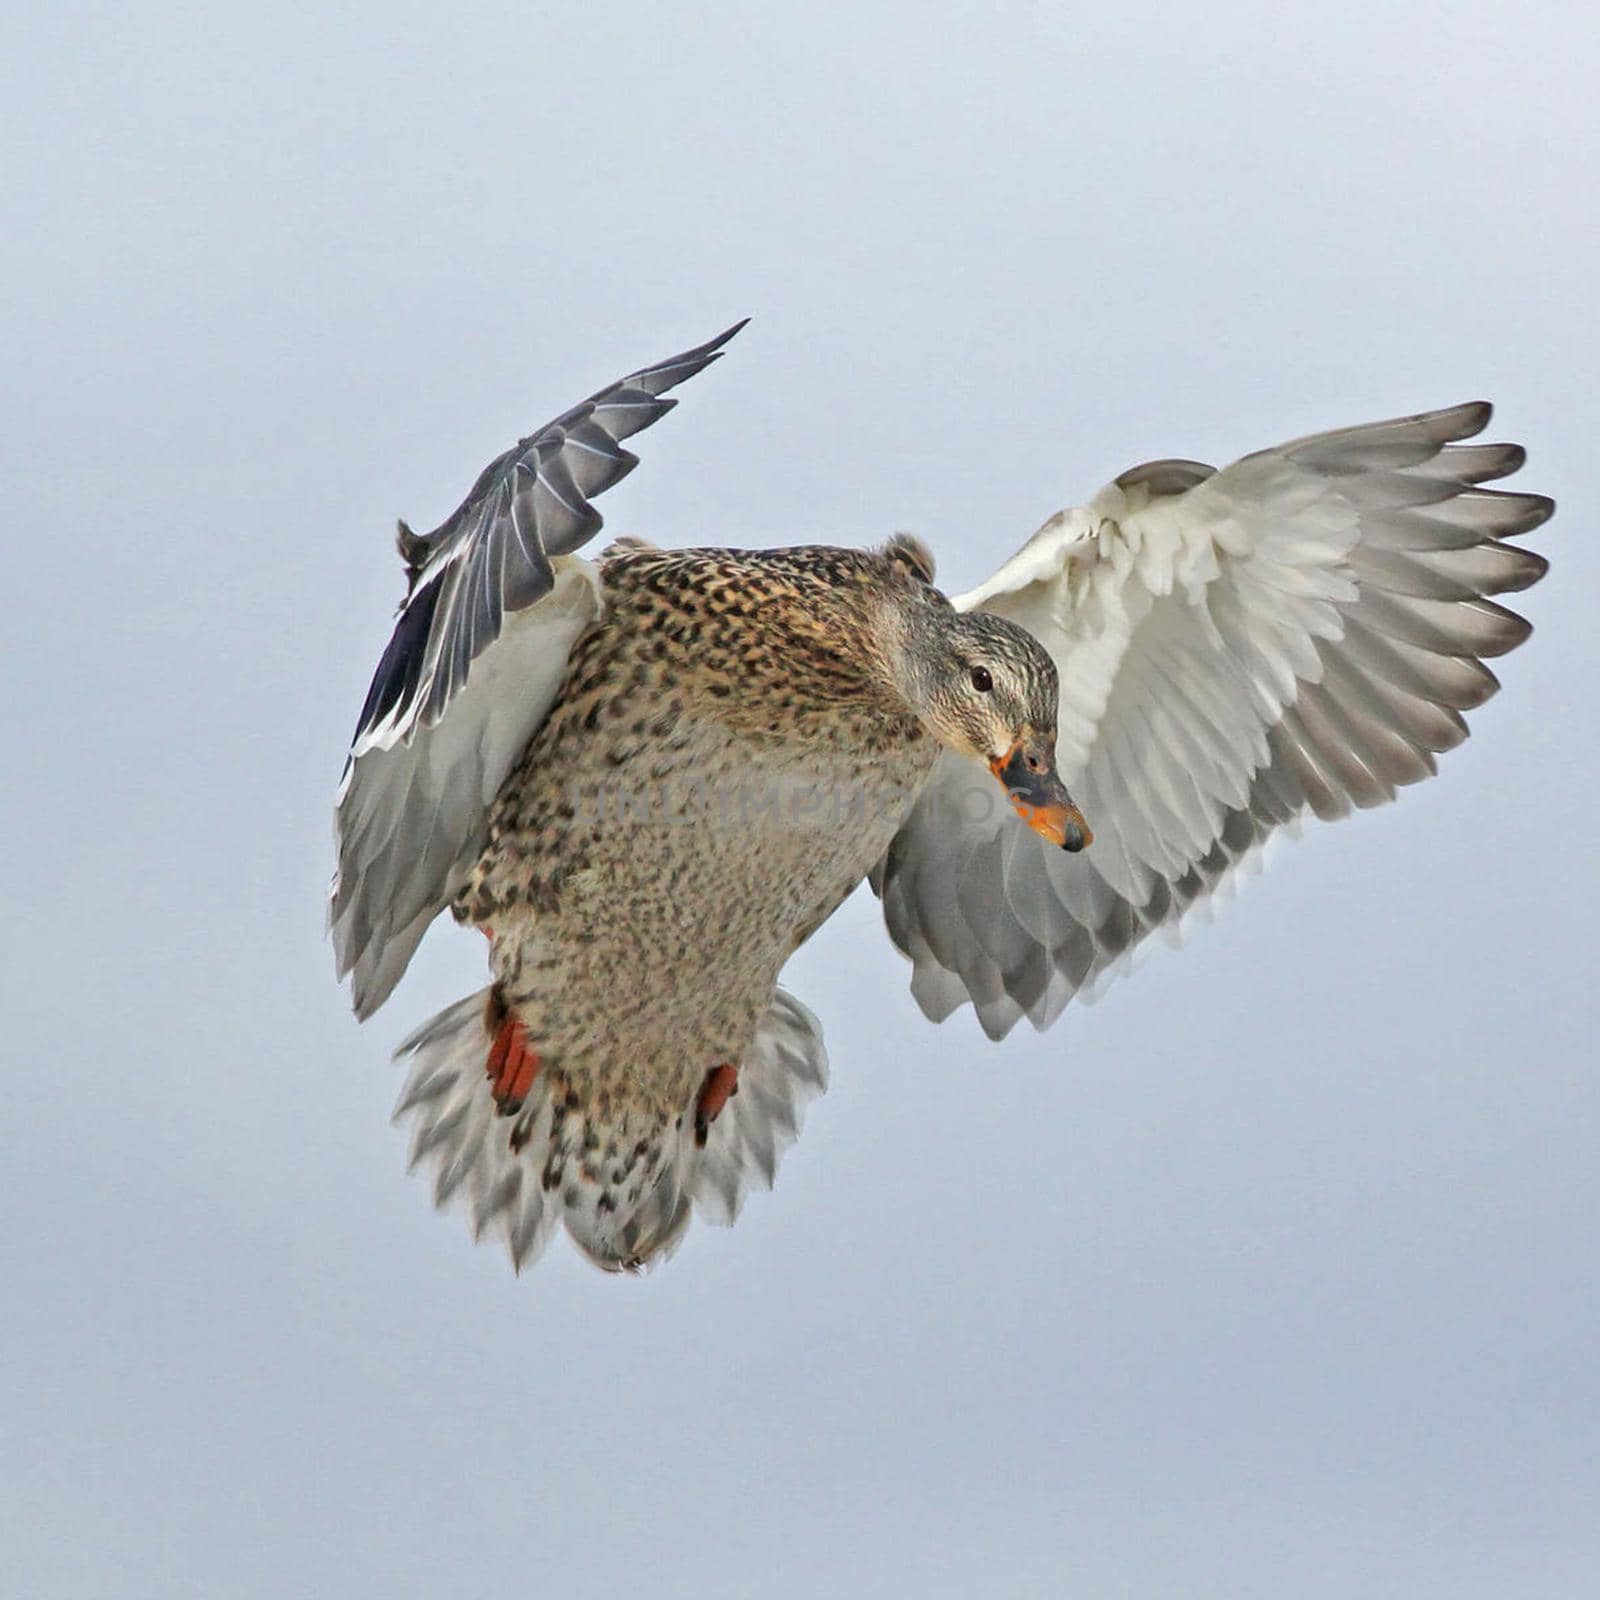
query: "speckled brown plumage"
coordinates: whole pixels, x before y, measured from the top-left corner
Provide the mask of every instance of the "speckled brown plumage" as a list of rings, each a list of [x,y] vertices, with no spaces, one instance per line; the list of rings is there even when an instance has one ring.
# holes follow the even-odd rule
[[[993,1038],[1026,1017],[1041,1029],[1155,929],[1176,924],[1286,824],[1377,804],[1430,774],[1497,681],[1480,660],[1516,647],[1528,625],[1488,598],[1538,581],[1544,559],[1508,543],[1550,516],[1547,498],[1480,487],[1521,467],[1520,446],[1472,443],[1490,414],[1480,402],[1295,440],[1220,470],[1176,459],[1130,469],[1085,505],[1060,512],[990,578],[951,604],[932,590],[932,558],[903,535],[882,552],[613,549],[596,568],[577,554],[602,526],[592,501],[632,470],[631,440],[675,404],[665,394],[716,360],[736,329],[598,391],[494,458],[453,515],[426,536],[401,529],[408,592],[367,693],[339,789],[329,915],[338,968],[363,1019],[385,1002],[440,909],[492,932],[492,985],[430,1018],[400,1045],[413,1162],[432,1169],[436,1202],[462,1197],[474,1232],[500,1231],[518,1268],[563,1224],[580,1249],[608,1268],[661,1259],[696,1214],[731,1222],[748,1188],[767,1185],[828,1070],[819,1020],[775,984],[781,966],[870,869],[893,941],[914,962],[913,997],[935,1021],[968,1001]]]
[[[492,929],[495,1003],[524,1023],[550,1081],[556,1121],[542,1180],[547,1188],[594,1185],[598,1209],[633,1206],[654,1175],[667,1131],[689,1114],[709,1069],[741,1060],[788,956],[837,906],[885,849],[930,770],[938,748],[900,698],[884,644],[898,636],[900,612],[945,604],[898,556],[817,547],[782,551],[660,550],[632,542],[615,545],[600,562],[605,614],[575,645],[556,706],[492,806],[486,846],[453,904],[456,918]]]

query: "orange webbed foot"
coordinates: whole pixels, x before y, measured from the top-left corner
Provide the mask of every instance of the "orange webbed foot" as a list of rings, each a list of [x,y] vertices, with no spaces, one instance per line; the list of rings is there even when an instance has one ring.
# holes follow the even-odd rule
[[[500,1112],[509,1116],[519,1110],[531,1090],[540,1069],[540,1060],[528,1037],[524,1023],[508,1013],[500,1023],[494,1035],[486,1065],[492,1095]]]
[[[703,1148],[707,1141],[710,1127],[727,1102],[737,1091],[737,1066],[724,1063],[710,1070],[707,1074],[697,1100],[695,1112],[695,1139],[697,1147]]]

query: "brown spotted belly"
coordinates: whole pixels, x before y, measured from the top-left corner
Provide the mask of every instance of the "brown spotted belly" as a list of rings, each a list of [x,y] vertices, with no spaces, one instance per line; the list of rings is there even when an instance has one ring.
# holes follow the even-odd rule
[[[914,796],[917,773],[862,771],[856,763],[820,761],[801,767],[746,768],[742,784],[709,797],[634,794],[628,807],[597,805],[579,866],[562,878],[552,904],[498,910],[494,917],[494,970],[505,1001],[525,1023],[544,1063],[583,1100],[675,1118],[691,1101],[711,1069],[740,1060],[771,1000],[782,964],[851,891],[884,849]],[[583,822],[583,798],[575,793],[577,820]]]

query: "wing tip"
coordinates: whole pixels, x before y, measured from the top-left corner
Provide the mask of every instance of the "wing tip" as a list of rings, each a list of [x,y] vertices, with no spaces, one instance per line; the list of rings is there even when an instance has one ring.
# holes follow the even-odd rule
[[[752,320],[746,316],[704,343],[628,375],[618,387],[637,387],[658,396],[699,373],[722,357],[725,346]],[[674,401],[663,401],[663,405],[673,405]]]
[[[1493,416],[1493,403],[1485,399],[1475,399],[1421,414],[1417,420],[1435,423],[1440,428],[1439,443],[1450,443],[1473,437],[1482,432]]]
[[[745,316],[734,323],[720,334],[709,340],[703,348],[720,353],[722,348],[749,324],[752,316]]]
[[[1493,592],[1508,593],[1523,592],[1543,579],[1548,573],[1550,564],[1549,559],[1534,551],[1522,550],[1521,554],[1524,559],[1523,564],[1504,588]]]
[[[1494,463],[1493,478],[1500,478],[1512,476],[1523,469],[1527,463],[1528,455],[1526,448],[1519,443],[1507,442],[1496,446],[1485,446],[1497,450],[1497,458]],[[1492,481],[1487,477],[1479,481]]]
[[[1552,518],[1557,508],[1557,502],[1550,496],[1534,493],[1527,493],[1522,496],[1523,503],[1521,516],[1517,520],[1515,527],[1509,531],[1518,536],[1537,529]]]

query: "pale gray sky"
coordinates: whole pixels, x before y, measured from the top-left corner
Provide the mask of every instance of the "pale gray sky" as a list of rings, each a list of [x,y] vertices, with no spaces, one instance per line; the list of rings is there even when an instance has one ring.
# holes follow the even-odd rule
[[[7,544],[5,1120],[0,1521],[6,1592],[38,1597],[774,1596],[1417,1597],[1589,1596],[1600,1557],[1595,992],[1596,647],[1595,30],[1579,5],[1353,3],[1291,19],[1273,5],[876,6],[45,7],[1,50],[0,490]],[[789,983],[825,1019],[834,1078],[779,1180],[730,1233],[698,1227],[666,1270],[643,1282],[605,1280],[560,1245],[522,1281],[404,1176],[388,1050],[413,1024],[482,980],[481,942],[442,927],[388,1008],[357,1029],[321,937],[332,784],[401,584],[391,520],[437,521],[502,445],[599,384],[751,314],[753,324],[641,447],[645,465],[604,503],[610,529],[672,542],[870,541],[905,526],[933,543],[953,586],[976,580],[1050,512],[1151,455],[1223,459],[1301,432],[1487,395],[1562,511],[1532,541],[1555,565],[1523,606],[1538,628],[1437,784],[1294,845],[1180,955],[1161,950],[1099,1005],[993,1047],[969,1016],[929,1026],[864,896],[795,960]]]

